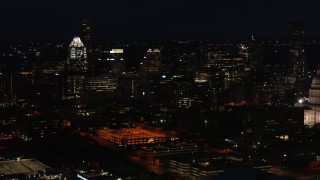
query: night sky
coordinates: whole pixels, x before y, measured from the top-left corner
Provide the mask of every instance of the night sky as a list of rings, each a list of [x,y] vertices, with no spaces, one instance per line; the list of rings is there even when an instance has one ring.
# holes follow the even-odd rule
[[[291,21],[304,21],[306,28],[306,36],[310,38],[316,38],[320,37],[320,1],[314,0],[192,0],[115,0],[6,0],[2,0],[0,8],[0,17],[1,21],[0,40],[56,40],[69,41],[74,35],[79,34],[81,25],[81,19],[86,18],[91,18],[94,36],[95,41],[112,40],[159,40],[182,39],[199,39],[203,40],[218,39],[249,39],[252,34],[259,38],[285,38],[289,36],[290,24]]]

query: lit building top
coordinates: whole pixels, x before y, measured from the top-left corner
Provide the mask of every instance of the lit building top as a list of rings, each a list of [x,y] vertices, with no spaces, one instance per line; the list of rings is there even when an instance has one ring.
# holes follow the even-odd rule
[[[74,37],[72,41],[69,46],[69,56],[67,60],[67,65],[69,70],[75,72],[85,72],[88,70],[87,51],[86,47],[84,45],[79,37]]]
[[[150,49],[146,52],[150,53],[152,52],[155,53],[160,53],[160,50],[158,49]]]
[[[122,54],[124,52],[123,49],[113,49],[109,52],[112,54]]]
[[[81,37],[74,37],[72,41],[69,46],[70,47],[84,47],[84,45],[80,38]]]

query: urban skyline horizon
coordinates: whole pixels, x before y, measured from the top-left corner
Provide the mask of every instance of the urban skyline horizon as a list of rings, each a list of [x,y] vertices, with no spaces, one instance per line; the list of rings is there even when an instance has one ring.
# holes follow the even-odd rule
[[[164,0],[159,2],[143,0],[136,1],[128,0],[93,1],[81,0],[56,1],[30,0],[4,0],[0,13],[0,96],[0,179],[107,179],[193,180],[208,179],[318,179],[320,174],[320,27],[318,23],[320,1],[284,0],[257,1],[253,0]]]

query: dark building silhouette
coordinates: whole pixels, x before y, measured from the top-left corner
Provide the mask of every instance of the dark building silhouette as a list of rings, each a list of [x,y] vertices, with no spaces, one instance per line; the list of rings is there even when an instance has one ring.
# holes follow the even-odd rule
[[[152,90],[152,80],[156,77],[161,73],[161,53],[160,49],[149,49],[146,54],[141,64],[140,65],[140,83],[142,87],[142,95],[151,96],[151,94],[155,94],[154,93]]]
[[[96,68],[95,67],[96,73],[95,75],[108,75],[117,76],[117,77],[125,72],[125,67],[124,50],[122,49],[111,49],[110,51],[108,50],[109,51],[104,50],[99,53],[97,57]]]
[[[249,60],[250,68],[255,71],[261,71],[261,70],[263,66],[263,44],[255,40],[253,36],[252,36],[251,40],[249,44],[249,53],[250,51]]]
[[[89,47],[89,46],[93,45],[91,44],[92,39],[91,32],[92,34],[90,20],[88,19],[84,19],[82,22],[82,37],[85,45]]]
[[[124,72],[125,70],[125,63],[123,55],[124,52],[123,49],[112,49],[109,53],[109,58],[107,59],[109,63],[110,71],[112,75],[118,76]]]
[[[89,19],[83,19],[82,22],[82,26],[81,33],[82,33],[81,37],[86,48],[87,48],[87,52],[89,67],[89,71],[91,74],[95,72],[94,70],[95,66],[95,64],[93,54],[92,36],[92,32],[91,23]]]
[[[290,76],[297,78],[297,79],[302,78],[306,76],[306,63],[304,41],[304,36],[305,32],[304,27],[304,23],[302,22],[292,22],[291,36],[290,49],[290,55],[291,59],[290,64],[291,62],[290,72]]]

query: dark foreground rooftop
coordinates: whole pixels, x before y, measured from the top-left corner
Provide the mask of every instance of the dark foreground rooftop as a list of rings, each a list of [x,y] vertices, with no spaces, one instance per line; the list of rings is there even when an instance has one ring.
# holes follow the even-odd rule
[[[7,175],[22,174],[31,174],[36,173],[39,171],[44,171],[49,168],[49,167],[42,163],[34,159],[21,159],[17,158],[16,160],[12,160],[0,161],[0,170],[1,174]]]

